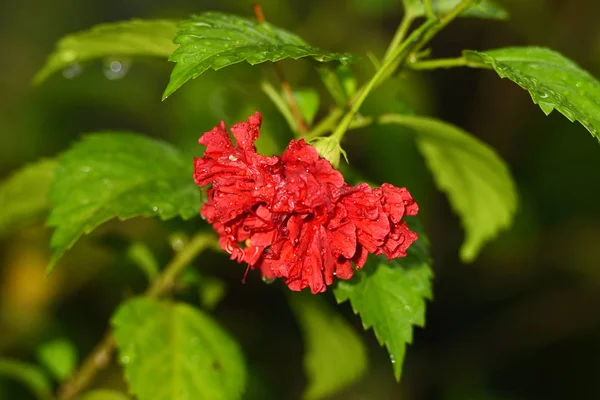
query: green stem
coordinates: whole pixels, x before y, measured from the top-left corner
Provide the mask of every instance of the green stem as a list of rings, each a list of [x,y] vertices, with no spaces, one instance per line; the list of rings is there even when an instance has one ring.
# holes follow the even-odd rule
[[[435,18],[435,14],[432,5],[432,0],[424,0],[424,7],[427,18]]]
[[[418,28],[404,41],[393,51],[389,57],[371,79],[359,92],[356,98],[352,102],[350,110],[345,115],[340,123],[331,135],[333,139],[341,140],[351,123],[354,117],[359,110],[363,103],[370,93],[382,79],[390,74],[398,63],[398,61],[402,61],[408,55],[406,50],[421,38],[421,36],[437,21],[428,20]]]
[[[218,241],[214,235],[205,233],[199,233],[192,238],[180,252],[176,254],[169,264],[165,268],[162,274],[146,292],[144,296],[151,298],[156,298],[172,291],[176,277],[194,260],[194,258],[204,250],[213,246]]]
[[[386,61],[389,59],[396,48],[401,44],[405,37],[411,25],[415,18],[413,15],[408,12],[406,12],[403,17],[403,18],[396,31],[394,36],[387,49],[383,60]]]
[[[463,0],[455,7],[447,13],[438,19],[429,19],[436,21],[436,24],[431,27],[423,36],[413,51],[417,52],[423,48],[426,44],[430,42],[437,33],[444,28],[473,4],[477,0]]]
[[[262,81],[260,85],[261,89],[265,94],[274,104],[282,115],[288,124],[293,133],[297,135],[299,128],[297,122],[292,112],[284,98],[280,94],[273,85],[266,81]]]
[[[309,141],[326,133],[332,130],[335,125],[343,115],[343,109],[339,108],[335,108],[324,118],[309,132],[303,137]]]
[[[308,128],[296,101],[291,84],[286,80],[285,73],[282,67],[279,63],[274,63],[274,68],[277,74],[286,97],[289,108],[295,120],[296,126],[299,132],[303,134],[307,132]],[[265,23],[266,20],[260,3],[255,3],[253,7],[255,15],[259,23]]]
[[[86,358],[68,381],[59,388],[57,398],[59,400],[69,400],[74,398],[93,381],[98,372],[106,367],[109,363],[116,348],[116,341],[111,330],[108,330],[102,339],[93,350]],[[212,234],[200,233],[191,239],[189,243],[179,252],[165,268],[162,273],[146,291],[145,296],[149,298],[156,298],[168,294],[173,288],[175,279],[191,262],[199,253],[208,248],[214,247],[217,239]]]
[[[437,59],[411,62],[407,64],[411,69],[418,70],[430,70],[444,68],[448,68],[461,67],[466,66],[476,68],[481,68],[486,67],[484,64],[472,61],[469,60],[463,57],[456,57],[458,58],[453,58]]]

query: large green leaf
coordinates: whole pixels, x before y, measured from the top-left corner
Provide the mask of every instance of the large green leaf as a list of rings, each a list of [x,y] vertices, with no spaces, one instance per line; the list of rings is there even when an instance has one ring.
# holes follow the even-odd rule
[[[65,69],[71,65],[103,57],[126,56],[153,56],[167,59],[176,48],[172,41],[177,31],[177,21],[163,20],[137,20],[122,21],[97,25],[88,30],[68,35],[63,38],[58,42],[54,51],[49,57],[44,66],[37,74],[34,79],[34,83],[39,83],[55,72]]]
[[[0,183],[0,235],[5,234],[16,228],[21,226],[43,215],[49,207],[49,199],[48,195],[54,175],[57,162],[54,160],[42,160],[29,165],[15,172],[12,176]]]
[[[55,253],[49,271],[63,253],[74,244],[79,237],[90,232],[103,222],[115,217],[125,219],[137,216],[155,216],[165,219],[176,217],[190,218],[198,214],[200,206],[200,192],[192,178],[193,162],[167,143],[131,133],[99,133],[88,135],[62,155],[51,191],[53,207],[47,224],[56,227],[51,243]]]
[[[305,347],[304,366],[309,382],[303,396],[306,399],[317,399],[326,398],[331,395],[359,380],[365,371],[367,360],[366,349],[361,338],[348,322],[325,302],[318,297],[307,293],[293,293],[289,295],[290,303],[304,334]]]
[[[16,360],[4,358],[0,358],[0,377],[4,377],[18,381],[29,389],[35,395],[38,400],[48,400],[52,399],[52,385],[42,369],[36,365],[31,364]]]
[[[596,139],[600,140],[600,82],[576,64],[558,53],[545,48],[535,47],[510,47],[482,52],[476,51],[464,51],[465,57],[472,61],[481,63],[491,68],[502,78],[507,78],[529,91],[534,103],[538,104],[545,114],[549,114],[555,109],[572,121],[579,121]]]
[[[287,58],[297,59],[304,57],[309,57],[322,62],[337,60],[344,63],[352,61],[351,55],[328,52],[310,46],[298,36],[265,22],[261,23],[236,16],[217,12],[207,12],[191,18],[181,23],[175,41],[179,46],[169,59],[176,62],[168,85],[163,96],[165,98],[169,96],[187,81],[197,77],[210,68],[216,70],[239,62],[246,61],[253,65],[269,61],[274,62]]]
[[[339,281],[333,293],[339,303],[349,300],[354,312],[360,315],[365,330],[372,327],[379,342],[387,347],[393,367],[396,379],[400,379],[406,344],[412,342],[413,334],[413,325],[423,327],[425,322],[425,302],[432,297],[431,283],[432,273],[430,268],[429,251],[427,241],[423,233],[419,233],[419,239],[408,248],[407,257],[389,261],[384,258],[371,256],[362,270],[356,272],[354,277],[347,281]]]
[[[507,19],[509,16],[508,12],[501,6],[492,0],[481,0],[475,3],[460,15],[463,17],[471,17],[489,19]],[[423,0],[403,0],[406,12],[415,17],[420,17],[425,16],[425,10],[423,4]],[[434,11],[437,15],[446,13],[458,5],[463,0],[431,0]]]
[[[507,167],[501,158],[486,144],[456,126],[432,118],[406,115],[387,115],[380,118],[381,123],[398,124],[412,129],[416,134],[416,142],[440,189],[447,193],[450,203],[461,219],[466,232],[466,237],[461,249],[462,261],[469,262],[475,258],[485,242],[493,238],[501,230],[506,228],[512,223],[517,205],[517,196],[514,182]]]
[[[239,398],[244,388],[246,377],[245,363],[238,344],[213,320],[205,313],[188,305],[179,303],[161,302],[144,298],[137,298],[129,301],[120,307],[113,319],[114,333],[118,344],[120,357],[131,392],[140,400],[208,399],[213,400],[223,399],[228,400]]]

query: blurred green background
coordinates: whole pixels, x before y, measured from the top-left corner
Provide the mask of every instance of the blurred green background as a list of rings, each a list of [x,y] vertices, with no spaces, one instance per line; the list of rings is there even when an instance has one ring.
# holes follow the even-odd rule
[[[600,181],[594,173],[600,170],[600,147],[584,128],[556,114],[545,117],[526,92],[488,71],[457,69],[402,76],[376,92],[364,107],[365,113],[397,110],[401,103],[461,126],[492,145],[511,167],[522,199],[514,226],[486,247],[475,263],[466,266],[457,260],[463,232],[445,197],[436,188],[410,138],[387,127],[349,133],[344,144],[352,164],[371,180],[408,187],[418,201],[434,249],[434,301],[429,304],[426,329],[416,329],[415,343],[409,347],[401,386],[395,383],[387,352],[379,347],[371,331],[363,333],[371,354],[367,377],[335,398],[340,399],[600,399],[600,284]],[[161,138],[185,148],[190,155],[202,152],[196,139],[223,119],[229,124],[240,121],[257,108],[265,116],[263,134],[281,147],[292,137],[283,120],[257,86],[261,78],[274,76],[272,67],[240,64],[218,72],[210,71],[185,86],[163,103],[160,99],[172,65],[164,60],[121,60],[128,73],[116,76],[105,73],[109,59],[57,74],[36,88],[29,84],[61,36],[101,23],[132,18],[183,18],[192,13],[212,9],[252,16],[251,1],[134,0],[93,2],[78,0],[0,2],[0,178],[34,159],[56,155],[84,133],[105,130],[130,130]],[[175,232],[191,233],[203,224],[199,219],[189,224],[136,219],[124,223],[110,222],[78,243],[49,278],[45,279],[50,231],[41,222],[0,237],[0,355],[34,362],[39,344],[59,336],[73,340],[81,357],[88,353],[104,332],[111,314],[120,301],[143,289],[146,279],[126,256],[128,244],[139,239],[148,244],[163,264],[172,252],[166,236]],[[302,340],[279,283],[267,286],[252,272],[248,284],[240,285],[245,268],[231,263],[222,255],[212,254],[198,259],[199,270],[221,277],[227,284],[227,296],[214,313],[242,344],[252,373],[247,399],[298,399],[306,382],[302,369]],[[600,3],[596,0],[497,0],[513,14],[509,22],[463,19],[454,23],[432,43],[435,57],[456,56],[464,48],[478,49],[534,44],[554,48],[600,78]],[[359,54],[363,60],[353,68],[362,81],[373,73],[366,52],[382,55],[402,14],[400,0],[280,1],[262,1],[267,20],[295,32],[316,47]],[[282,62],[294,87],[317,86],[323,94],[321,116],[326,112],[328,99],[309,61]],[[18,384],[0,378],[0,399],[29,399],[30,394]],[[123,387],[117,366],[101,373],[97,385]],[[339,308],[361,332],[360,321],[346,303]],[[183,289],[179,295],[195,303],[198,296]]]

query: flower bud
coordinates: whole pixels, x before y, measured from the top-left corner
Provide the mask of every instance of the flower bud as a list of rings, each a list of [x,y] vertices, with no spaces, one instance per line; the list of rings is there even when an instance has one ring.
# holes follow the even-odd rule
[[[339,141],[333,138],[329,137],[321,137],[323,138],[318,138],[310,142],[310,143],[317,151],[320,157],[324,158],[330,162],[334,168],[338,168],[340,160],[340,155],[343,155],[348,163],[346,152],[341,148]]]

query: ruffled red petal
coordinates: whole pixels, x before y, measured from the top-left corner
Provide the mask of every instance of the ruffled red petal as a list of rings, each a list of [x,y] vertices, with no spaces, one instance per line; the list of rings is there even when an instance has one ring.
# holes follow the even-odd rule
[[[301,290],[307,287],[314,293],[322,292],[333,282],[334,276],[340,279],[350,279],[354,271],[353,264],[359,269],[365,264],[368,254],[385,254],[389,259],[405,256],[407,248],[417,239],[417,235],[409,229],[403,219],[404,215],[416,215],[419,207],[406,189],[384,184],[379,188],[372,188],[366,184],[351,186],[345,183],[342,175],[326,160],[319,157],[315,149],[303,140],[292,141],[282,156],[267,157],[257,153],[254,144],[258,137],[262,118],[257,112],[246,121],[230,127],[236,144],[231,141],[223,122],[203,135],[198,142],[206,146],[204,157],[194,159],[194,179],[199,186],[207,186],[207,199],[200,212],[220,236],[220,245],[235,261],[247,263],[251,269],[259,269],[265,279],[280,278],[293,290]]]

